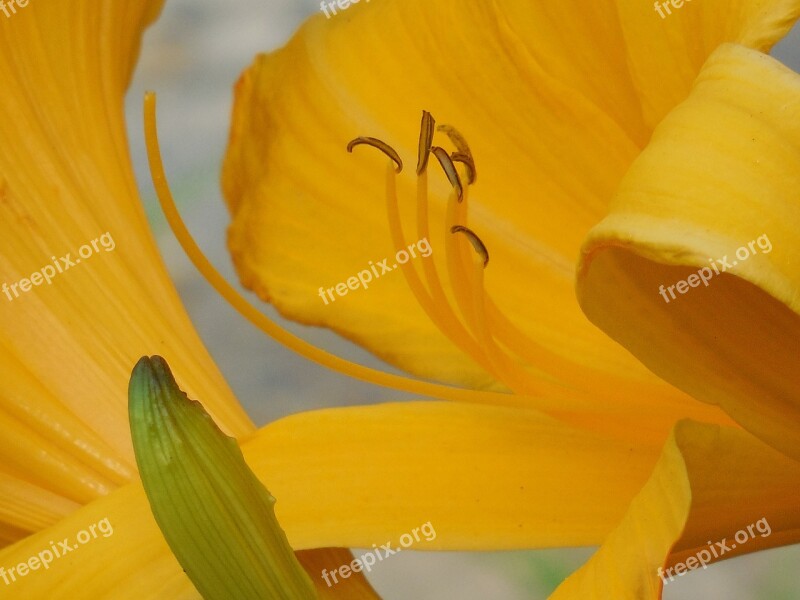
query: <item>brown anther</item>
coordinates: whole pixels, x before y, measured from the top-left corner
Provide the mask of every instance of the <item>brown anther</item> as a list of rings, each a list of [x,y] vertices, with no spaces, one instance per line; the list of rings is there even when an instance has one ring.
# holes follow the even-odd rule
[[[450,182],[457,194],[458,202],[461,202],[463,198],[463,187],[459,175],[451,158],[447,151],[440,147],[435,146],[431,150],[438,160]]]
[[[485,245],[479,237],[470,229],[464,226],[458,225],[453,225],[450,230],[452,234],[458,233],[462,233],[467,236],[472,245],[475,250],[481,257],[483,259],[484,267],[488,266],[489,260],[489,254]]]
[[[453,156],[453,160],[457,160],[456,156],[461,155],[465,155],[469,157],[469,161],[460,160],[469,167],[468,176],[468,184],[473,185],[477,179],[477,173],[474,159],[468,144],[465,139],[455,127],[445,124],[437,126],[437,130],[446,134],[458,151]]]
[[[347,151],[351,153],[354,147],[360,145],[368,145],[378,149],[396,163],[396,172],[399,173],[403,170],[403,163],[398,153],[390,146],[384,142],[376,138],[368,137],[359,137],[347,143]]]
[[[421,124],[419,141],[418,160],[416,174],[420,175],[427,169],[435,128],[435,120],[429,112],[423,111]]]
[[[465,165],[467,169],[467,179],[469,184],[475,183],[476,175],[476,171],[473,159],[471,155],[458,152],[451,153],[451,160],[454,162],[459,162]]]

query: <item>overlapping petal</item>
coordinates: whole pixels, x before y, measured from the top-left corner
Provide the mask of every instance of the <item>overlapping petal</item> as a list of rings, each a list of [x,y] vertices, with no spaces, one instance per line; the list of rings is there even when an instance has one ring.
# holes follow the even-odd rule
[[[800,15],[800,4],[795,0],[714,0],[698,2],[687,1],[677,7],[668,2],[669,7],[657,10],[652,2],[615,2],[625,47],[628,72],[640,104],[642,116],[648,136],[668,112],[687,97],[697,75],[711,53],[723,42],[736,43],[766,53],[787,33]]]
[[[78,598],[134,600],[164,598],[195,600],[200,597],[166,544],[154,520],[141,484],[137,482],[123,487],[82,507],[46,530],[34,534],[0,551],[0,565],[5,569],[8,582],[3,584],[4,590],[13,598],[49,598],[63,600]],[[10,569],[35,557],[41,561],[43,550],[51,553],[51,564],[13,578]],[[82,544],[77,544],[77,536],[106,518],[114,532],[107,536],[100,534]],[[65,541],[68,551],[60,544]]]
[[[642,441],[635,432],[613,436],[587,433],[529,410],[442,402],[411,402],[318,411],[286,417],[264,428],[242,448],[249,465],[265,481],[269,481],[275,496],[282,499],[275,510],[294,548],[334,545],[369,548],[374,543],[395,542],[414,527],[431,520],[438,537],[419,549],[496,549],[597,544],[618,518],[648,476],[660,449],[660,441],[651,435],[650,442]]]
[[[800,355],[800,275],[796,267],[800,259],[800,237],[795,226],[800,220],[800,77],[770,57],[737,45],[725,45],[708,60],[689,98],[668,115],[621,185],[608,216],[588,236],[579,269],[578,294],[582,306],[592,321],[629,349],[655,373],[699,399],[721,406],[746,428],[785,453],[800,458],[800,377],[796,366]]]
[[[67,3],[33,3],[0,20],[0,161],[0,283],[6,284],[0,297],[0,435],[4,440],[1,473],[8,484],[0,494],[0,518],[16,538],[65,514],[71,507],[106,493],[134,474],[126,411],[125,392],[131,367],[142,354],[160,352],[174,361],[188,390],[202,390],[210,412],[227,431],[240,436],[253,427],[231,394],[193,330],[162,265],[137,196],[124,133],[123,96],[133,69],[143,29],[158,15],[162,1],[98,3],[87,0]],[[39,507],[36,518],[26,518],[23,500]]]
[[[660,600],[663,583],[679,586],[687,567],[700,568],[698,555],[707,563],[800,540],[800,514],[797,510],[800,493],[800,463],[781,454],[743,431],[682,421],[665,447],[651,477],[632,503],[626,515],[589,562],[564,582],[551,598],[555,600],[579,598],[583,600]]]

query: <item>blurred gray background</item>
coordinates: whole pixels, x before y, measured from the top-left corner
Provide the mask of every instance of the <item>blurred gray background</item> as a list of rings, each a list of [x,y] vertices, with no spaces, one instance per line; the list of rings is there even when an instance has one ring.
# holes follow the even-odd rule
[[[363,404],[403,398],[401,394],[348,379],[298,357],[255,330],[223,302],[195,271],[172,237],[154,200],[143,142],[141,109],[144,90],[158,92],[160,137],[167,173],[187,224],[211,260],[231,282],[237,282],[225,248],[225,232],[229,221],[219,189],[220,166],[226,143],[233,84],[257,53],[281,46],[304,18],[319,11],[317,0],[288,0],[220,2],[213,0],[168,0],[162,17],[147,33],[137,74],[127,99],[128,129],[138,183],[165,260],[195,326],[233,389],[256,423],[261,425],[288,414],[321,407]],[[559,582],[590,556],[592,548],[499,553],[434,553],[406,552],[380,564],[369,578],[386,600],[441,598],[514,600],[546,598]],[[800,599],[800,547],[796,546],[725,561],[685,576],[665,588],[665,600],[704,600],[709,598],[791,600]],[[358,348],[325,331],[288,324],[289,328],[312,342],[358,362],[388,368]],[[772,53],[800,72],[800,27]],[[266,313],[278,317],[269,306]],[[347,10],[364,9],[359,4]]]

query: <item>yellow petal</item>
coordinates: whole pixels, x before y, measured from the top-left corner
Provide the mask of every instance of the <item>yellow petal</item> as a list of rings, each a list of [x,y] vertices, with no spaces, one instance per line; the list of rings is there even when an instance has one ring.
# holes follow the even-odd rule
[[[800,186],[800,77],[771,58],[740,46],[726,44],[711,57],[697,81],[690,97],[666,118],[624,180],[608,216],[590,233],[583,250],[578,282],[579,301],[591,320],[634,354],[655,373],[699,399],[721,406],[739,423],[764,440],[796,458],[800,456],[800,378],[797,370],[800,300],[800,236],[795,225],[800,219],[796,194]]]
[[[45,509],[40,519],[25,519],[19,495],[0,492],[3,520],[20,514],[20,520],[0,521],[21,534],[60,516],[75,502],[85,502],[128,480],[135,471],[126,414],[126,383],[132,366],[140,355],[158,352],[172,359],[186,389],[206,391],[208,409],[227,432],[241,436],[253,427],[222,379],[188,321],[160,259],[138,199],[127,149],[123,117],[123,96],[131,75],[143,30],[159,13],[162,0],[103,3],[82,0],[68,3],[30,3],[11,18],[0,17],[0,138],[6,151],[0,153],[0,305],[0,377],[0,435],[3,461],[0,473],[26,486],[26,497]],[[29,498],[38,489],[42,495]]]
[[[55,525],[0,551],[0,564],[7,576],[1,588],[16,598],[48,598],[59,599],[90,598],[100,600],[153,600],[166,598],[182,600],[196,600],[200,597],[168,548],[153,518],[141,487],[138,483],[125,486],[83,507]],[[33,557],[38,558],[33,564],[37,569],[19,577],[18,565],[28,562]],[[108,518],[104,531],[113,531],[108,535],[101,533],[97,524]],[[93,537],[90,531],[93,524],[98,535]]]
[[[678,579],[687,567],[700,568],[699,558],[707,565],[715,560],[800,541],[800,463],[786,457],[745,432],[684,421],[677,425],[651,477],[632,503],[628,512],[589,562],[567,579],[550,598],[554,600],[660,600],[663,582],[676,587],[687,584]]]
[[[420,550],[502,549],[597,544],[612,530],[650,473],[660,451],[660,442],[613,438],[578,431],[532,411],[437,402],[413,402],[302,413],[268,425],[241,446],[249,466],[278,499],[275,512],[294,549],[335,546],[400,548],[417,527],[417,538],[409,547]],[[47,531],[38,533],[0,553],[0,566],[12,567],[47,546],[47,540],[73,539],[78,531],[106,517],[116,527],[114,535],[80,547],[81,567],[54,562],[50,569],[19,580],[14,590],[31,597],[50,588],[67,597],[80,588],[90,597],[104,598],[108,589],[121,590],[138,576],[140,586],[154,585],[158,579],[174,593],[188,585],[151,516],[143,492],[137,482],[98,499]],[[319,586],[323,567],[331,571],[353,559],[341,550],[331,555],[326,552],[304,564],[313,565],[312,580]],[[420,536],[420,528],[429,522],[435,536]],[[105,559],[83,553],[101,546]],[[141,587],[142,597],[153,597],[155,588]],[[363,586],[359,583],[352,591],[356,598]],[[106,559],[127,554],[126,561]]]
[[[5,590],[15,598],[70,600],[77,598],[90,598],[96,600],[200,600],[199,595],[169,549],[154,520],[141,484],[135,483],[123,487],[81,508],[49,529],[39,532],[0,551],[0,565],[6,572],[8,583],[2,582],[0,589]],[[349,584],[323,590],[322,598],[338,598],[359,600],[378,597],[368,595],[369,585],[357,574],[348,579]],[[333,565],[348,564],[353,556],[344,549],[327,549],[318,555],[317,551],[302,553],[299,559],[311,567],[321,560],[330,560]],[[13,580],[8,571],[29,560],[32,556],[40,560],[37,569]],[[91,536],[91,527],[106,519],[114,532],[107,536],[96,526],[97,536]],[[40,553],[49,550],[53,557],[46,570],[41,562]],[[63,540],[74,548],[56,559],[53,546],[61,552]],[[88,541],[75,548],[79,535]]]
[[[415,544],[416,549],[497,549],[598,544],[621,516],[649,474],[663,442],[651,435],[649,442],[619,436],[614,438],[582,432],[528,410],[436,402],[410,402],[375,406],[316,411],[287,417],[263,428],[242,447],[249,465],[279,499],[275,511],[294,549],[334,545],[367,548],[389,542],[396,548],[402,535],[430,520],[437,533],[435,540]]]
[[[0,526],[2,530],[0,537],[0,545],[4,546],[23,537],[31,532],[45,529],[60,519],[76,510],[80,505],[51,492],[46,488],[34,485],[25,480],[5,474],[0,474]]]
[[[282,51],[257,58],[237,85],[231,137],[223,175],[225,193],[233,218],[229,244],[242,282],[293,320],[332,328],[401,368],[422,376],[479,387],[493,385],[493,378],[436,329],[412,297],[401,274],[393,271],[326,304],[318,293],[342,282],[394,254],[383,206],[383,159],[365,152],[347,156],[343,149],[357,135],[374,135],[395,147],[410,165],[417,154],[419,113],[426,108],[440,120],[458,126],[470,144],[481,175],[472,192],[474,226],[493,257],[486,275],[486,287],[512,322],[543,346],[547,359],[567,365],[558,379],[603,397],[601,405],[620,411],[632,404],[672,404],[674,413],[685,414],[688,398],[660,384],[640,364],[587,323],[573,297],[574,260],[585,233],[604,215],[609,197],[651,133],[641,105],[651,114],[655,89],[639,89],[646,69],[661,68],[629,53],[641,15],[623,3],[532,5],[527,2],[484,3],[476,0],[388,1],[379,6],[357,7],[345,18],[311,19]],[[680,55],[693,47],[692,64],[726,39],[766,42],[780,37],[797,6],[798,2],[736,2],[737,10],[708,9],[700,1],[684,9],[721,25],[705,32],[698,46],[696,26],[670,26],[669,52]],[[450,183],[431,166],[431,257],[440,272],[446,272],[444,206]],[[415,242],[414,177],[408,170],[398,181],[406,240]],[[699,69],[699,62],[692,69],[680,68],[675,86],[685,92]],[[620,24],[607,18],[617,12]],[[627,69],[635,61],[635,78]]]
[[[669,2],[616,2],[620,25],[627,50],[627,68],[640,101],[643,118],[649,133],[664,117],[668,112],[688,95],[694,79],[710,54],[723,42],[734,42],[766,53],[787,33],[800,15],[800,3],[796,0],[712,0],[699,2],[686,0],[681,7],[676,7]],[[657,10],[655,4],[663,5]]]
[[[262,480],[274,480],[286,502],[278,502],[278,512],[294,546],[323,544],[331,540],[365,547],[390,542],[395,549],[402,535],[429,521],[437,533],[435,539],[418,542],[418,549],[500,548],[599,543],[620,519],[656,460],[656,445],[634,447],[626,441],[584,435],[524,411],[438,403],[405,403],[375,407],[330,410],[288,417],[269,426],[244,445],[245,455]],[[727,511],[735,528],[726,532],[727,519],[713,529],[698,529],[675,553],[704,543],[703,535],[719,539],[766,515],[775,530],[791,528],[798,468],[793,462],[736,431],[688,424],[689,434],[679,439],[683,455],[699,445],[704,452],[692,457],[693,486],[712,499],[701,506],[702,524],[716,523],[706,515],[719,509],[713,491],[730,490],[734,508]],[[96,541],[111,555],[126,550],[131,553],[130,570],[156,574],[136,584],[141,597],[159,593],[143,586],[158,579],[176,595],[187,582],[171,571],[178,566],[163,555],[167,550],[147,509],[139,485],[127,487],[91,505],[55,528],[0,554],[0,566],[14,565],[47,546],[45,538],[61,539],[107,516],[112,523],[137,523],[135,530]],[[104,589],[123,590],[135,576],[117,566],[97,565],[88,560],[69,570],[74,578],[64,582],[57,562],[52,569],[14,583],[24,592],[50,589],[40,576],[63,585],[65,596],[79,588],[103,598]],[[319,572],[348,563],[348,558],[321,555],[312,563]],[[652,478],[659,482],[677,475],[673,464]],[[762,508],[783,507],[782,513],[760,512],[748,522],[748,511]],[[146,559],[134,550],[141,543],[151,549]],[[741,467],[744,477],[731,483],[727,478]],[[326,499],[349,498],[356,502],[318,502],[323,495]],[[266,457],[264,453],[287,452],[283,460]],[[653,577],[664,553],[646,573]],[[778,534],[768,542],[787,539]],[[759,541],[752,549],[765,547]]]

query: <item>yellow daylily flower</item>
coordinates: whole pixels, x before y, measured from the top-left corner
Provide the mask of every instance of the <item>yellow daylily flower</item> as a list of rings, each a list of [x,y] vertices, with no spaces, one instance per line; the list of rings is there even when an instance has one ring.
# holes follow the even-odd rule
[[[771,526],[723,557],[798,541],[798,380],[792,368],[800,322],[796,193],[800,168],[800,77],[765,54],[800,16],[798,0],[695,1],[663,20],[646,2],[562,3],[388,0],[333,18],[312,17],[280,52],[258,56],[239,81],[222,183],[232,218],[229,245],[242,282],[292,320],[333,329],[408,373],[476,391],[392,380],[344,365],[294,344],[308,356],[375,382],[467,404],[409,403],[295,416],[259,431],[254,445],[311,442],[279,433],[284,426],[341,432],[348,440],[317,471],[336,489],[355,477],[380,500],[351,519],[343,545],[365,545],[381,522],[394,536],[419,517],[438,523],[437,548],[493,549],[603,543],[600,552],[556,591],[557,598],[660,598],[664,577],[705,548],[762,522]],[[348,155],[342,150],[358,134],[392,157],[384,174],[380,153]],[[450,123],[432,141],[429,117],[416,129],[421,108]],[[379,445],[383,435],[389,447],[352,465],[361,443]],[[415,239],[433,251],[399,266]],[[416,176],[394,171],[420,148]],[[368,287],[358,274],[384,262]],[[440,159],[447,177],[434,172],[429,150]],[[272,482],[282,465],[264,466]],[[381,259],[395,256],[400,274]],[[394,481],[386,482],[387,464],[396,470]],[[401,488],[404,498],[385,500]],[[466,185],[475,166],[480,177]],[[592,507],[575,506],[589,496]]]
[[[113,523],[114,534],[81,547],[78,559],[30,572],[0,589],[16,598],[192,598],[197,596],[164,543],[134,473],[123,399],[129,370],[139,355],[156,351],[168,357],[189,395],[208,399],[206,407],[227,433],[240,437],[247,462],[280,500],[275,509],[293,547],[367,546],[399,536],[428,520],[439,533],[429,548],[502,548],[607,543],[591,564],[563,587],[563,594],[623,598],[658,585],[654,569],[668,556],[675,562],[702,545],[705,537],[723,538],[756,517],[768,517],[775,534],[751,540],[745,551],[794,541],[797,463],[731,424],[724,411],[701,405],[659,381],[585,325],[568,294],[570,243],[583,237],[552,226],[561,214],[554,201],[534,222],[520,221],[525,205],[485,209],[478,221],[507,227],[474,226],[493,257],[486,288],[497,291],[498,310],[490,323],[516,348],[537,358],[530,373],[498,353],[461,360],[459,346],[424,320],[396,325],[397,297],[375,311],[340,319],[369,336],[362,317],[371,315],[391,347],[383,354],[411,371],[494,390],[520,386],[516,396],[397,382],[420,391],[473,403],[415,402],[313,412],[286,418],[255,432],[197,339],[161,266],[137,201],[122,129],[121,103],[143,27],[158,13],[159,2],[100,6],[85,1],[66,6],[32,5],[0,25],[2,102],[1,137],[16,152],[0,154],[2,248],[0,263],[14,297],[3,309],[3,473],[0,507],[5,540],[18,542],[0,552],[0,566],[15,566],[93,523]],[[510,35],[510,22],[541,32],[528,7],[512,7],[495,30],[475,26],[475,52],[509,59],[496,67],[499,80],[527,63],[526,76],[547,80],[563,92],[555,97],[541,95],[538,117],[552,139],[579,140],[587,123],[597,124],[595,144],[560,153],[534,152],[544,162],[569,159],[591,178],[578,182],[573,174],[549,185],[551,195],[577,211],[586,230],[602,217],[606,199],[649,138],[649,133],[686,95],[703,62],[720,42],[733,41],[765,51],[797,14],[793,3],[743,4],[717,32],[704,23],[704,43],[681,55],[669,92],[657,95],[649,84],[662,78],[651,66],[677,59],[667,52],[641,52],[643,64],[629,65],[634,83],[605,92],[600,80],[583,77],[580,64],[554,52],[534,69],[522,37]],[[739,114],[764,114],[759,139],[790,168],[792,129],[774,130],[775,117],[793,115],[785,99],[795,80],[756,53],[729,46],[706,65],[720,86],[736,84],[724,63],[751,60],[743,85],[762,75],[773,102],[758,113],[743,101]],[[373,123],[366,119],[340,128],[319,127],[307,149],[277,129],[257,142],[240,127],[232,137],[263,150],[239,157],[252,162],[237,175],[229,169],[225,183],[256,199],[270,189],[253,186],[264,150],[280,149],[286,176],[306,161],[297,152],[325,147],[320,132],[330,137],[332,149]],[[485,162],[486,148],[528,149],[525,122],[519,116],[506,146],[462,126],[478,161],[481,183],[507,203],[521,194],[500,176],[513,173],[518,183],[544,183],[543,168],[518,173]],[[523,261],[532,249],[545,287],[532,288],[536,307],[554,306],[538,323],[523,318],[531,299],[502,277],[508,277],[507,255]],[[621,18],[626,45],[614,41],[617,30],[594,32],[609,73],[625,47],[637,49],[635,18]],[[423,83],[435,113],[475,118],[464,104],[453,102],[431,79]],[[417,26],[428,23],[413,12],[451,10],[449,3],[394,5],[387,0],[379,15],[399,10]],[[299,554],[311,574],[348,560],[340,550]],[[55,282],[42,284],[48,266],[94,242],[91,264],[64,263]],[[590,272],[592,259],[625,230],[599,227],[581,265]],[[478,60],[461,46],[428,56],[452,56],[454,63],[437,76],[457,76],[456,61]],[[626,145],[601,155],[610,161],[609,173],[590,162],[602,139]],[[373,89],[370,106],[423,98],[422,93],[398,96]],[[783,437],[766,433],[731,407],[731,416],[782,450]],[[332,229],[328,268],[338,265],[347,240]],[[380,234],[364,230],[363,247],[395,251]],[[442,178],[430,200],[441,221],[448,183]],[[609,555],[631,561],[623,579],[607,566]],[[276,289],[289,296],[304,272],[297,269]],[[516,90],[504,99],[504,117],[525,97]],[[246,210],[257,224],[262,215],[242,201],[236,217],[239,228]],[[342,179],[341,188],[320,189],[319,199],[331,201],[346,191]],[[373,207],[359,206],[358,217],[383,225]],[[711,392],[705,399],[736,407],[738,398]],[[583,126],[566,131],[558,126],[564,115],[572,115]],[[583,306],[595,281],[587,275],[580,281]],[[240,119],[253,82],[240,84]],[[381,186],[364,170],[361,192]],[[616,551],[634,539],[647,552]],[[469,17],[490,9],[460,2]],[[322,278],[308,286],[314,310]],[[332,588],[339,592],[364,581],[353,577]],[[477,186],[462,206],[481,206]],[[719,508],[721,488],[733,499],[733,507]],[[472,318],[467,334],[481,335],[480,319]],[[702,90],[697,109],[719,96]],[[389,137],[391,120],[373,119]],[[751,186],[759,175],[749,169],[741,174]],[[659,531],[640,526],[656,519],[664,524]],[[686,34],[669,36],[664,45],[681,43]],[[274,162],[267,162],[267,174],[279,181]],[[586,204],[574,199],[580,191],[594,199]],[[710,424],[679,423],[685,415]],[[339,96],[354,82],[332,86]],[[550,151],[565,147],[543,137]],[[404,318],[423,314],[411,304]],[[573,77],[552,76],[562,66]],[[564,81],[581,91],[576,101]],[[235,248],[239,262],[252,259]],[[313,206],[316,218],[331,214]],[[503,251],[504,238],[518,244]],[[435,311],[438,325],[450,319]],[[470,247],[454,247],[467,258]]]
[[[140,355],[156,352],[169,358],[187,392],[204,399],[205,407],[226,434],[245,440],[255,430],[195,333],[161,261],[138,198],[128,153],[123,118],[123,97],[133,69],[143,31],[161,11],[162,0],[105,2],[79,0],[68,3],[33,3],[23,7],[11,18],[0,17],[0,204],[1,342],[0,347],[0,514],[0,598],[195,598],[199,597],[168,548],[152,516],[137,477],[128,423],[126,391],[131,369]],[[348,562],[353,557],[343,549],[301,552],[298,557],[314,576],[324,561]],[[359,574],[332,592],[314,578],[322,596],[375,597]]]

